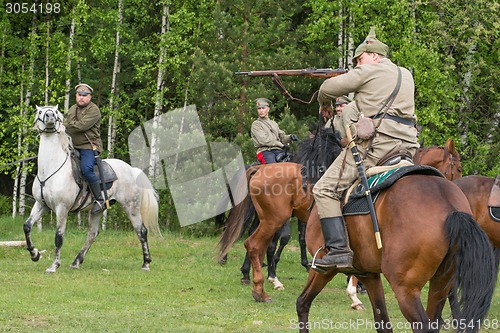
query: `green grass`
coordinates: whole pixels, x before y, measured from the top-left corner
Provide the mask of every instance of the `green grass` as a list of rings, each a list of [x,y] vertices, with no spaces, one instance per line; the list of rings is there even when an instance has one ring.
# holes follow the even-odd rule
[[[287,288],[283,291],[274,291],[269,284],[264,285],[274,301],[269,304],[257,303],[252,299],[250,286],[241,285],[239,268],[244,256],[243,243],[237,243],[229,255],[229,262],[224,266],[218,265],[215,260],[217,237],[196,238],[178,234],[165,234],[163,239],[150,239],[150,246],[153,259],[150,272],[141,271],[142,256],[138,240],[133,232],[102,231],[79,270],[71,270],[69,266],[85,240],[85,231],[70,226],[66,232],[62,254],[62,265],[55,274],[45,274],[52,261],[54,249],[54,230],[46,225],[41,233],[35,229],[32,235],[36,248],[47,251],[38,263],[32,262],[26,249],[0,247],[0,332],[213,332],[293,332],[296,321],[295,302],[307,280],[307,273],[299,264],[299,250],[296,236],[285,250],[278,268],[278,275]],[[350,310],[350,301],[345,294],[345,276],[339,275],[334,278],[313,303],[309,321],[323,327],[312,332],[376,332],[368,327],[373,324],[370,302],[365,294],[359,296],[368,309],[364,311]],[[24,240],[21,219],[0,218],[0,240]],[[405,323],[391,291],[386,283],[386,296],[392,324]],[[489,320],[498,320],[500,316],[499,288],[497,288],[489,315]],[[356,329],[338,329],[335,325],[350,323],[363,323]],[[500,332],[499,328],[481,330],[481,332]],[[450,318],[448,305],[443,316]],[[393,332],[411,332],[397,329]]]

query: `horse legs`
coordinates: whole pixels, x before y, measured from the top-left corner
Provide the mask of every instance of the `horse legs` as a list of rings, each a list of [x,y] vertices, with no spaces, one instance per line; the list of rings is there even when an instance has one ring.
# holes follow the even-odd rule
[[[247,251],[245,255],[244,261],[240,269],[241,272],[243,276],[242,276],[241,280],[240,280],[242,284],[249,285],[250,283],[250,267],[251,265],[248,253]],[[259,224],[259,220],[257,215],[255,215],[255,216],[250,227],[248,232],[248,236],[249,236],[255,231]]]
[[[308,272],[310,267],[309,265],[307,253],[306,238],[306,234],[305,236],[306,230],[306,223],[304,223],[299,220],[298,223],[298,230],[299,240],[301,255],[301,264]]]
[[[249,257],[248,252],[246,252],[244,261],[240,269],[240,270],[243,275],[243,276],[240,281],[241,281],[242,284],[249,285],[250,283],[250,261]]]
[[[376,323],[377,331],[379,333],[388,333],[392,332],[391,324],[389,326],[390,320],[388,314],[384,293],[383,285],[381,279],[380,273],[371,273],[367,275],[362,277],[357,278],[364,284],[371,303],[374,317],[374,322]]]
[[[86,242],[74,260],[70,267],[70,268],[74,269],[78,269],[80,264],[82,264],[87,253],[91,246],[94,242],[99,233],[99,223],[102,213],[98,214],[91,214],[89,219],[89,223]]]
[[[358,279],[355,275],[350,275],[348,279],[348,285],[346,289],[346,292],[348,296],[351,300],[352,301],[351,308],[357,310],[364,310],[365,308],[364,306],[357,296],[357,289]]]
[[[277,263],[279,262],[282,251],[289,241],[290,237],[290,219],[285,224],[280,230],[276,232],[267,250],[268,272],[268,281],[273,284],[273,288],[276,290],[284,290],[284,287],[277,277],[276,271]],[[279,245],[280,243],[278,250],[276,250],[279,241]]]
[[[141,227],[136,229],[136,234],[137,234],[141,244],[143,255],[143,264],[141,269],[147,271],[151,270],[150,269],[149,265],[152,261],[150,253],[147,238],[148,229],[141,223]]]
[[[441,264],[436,272],[429,282],[429,286],[427,306],[427,314],[431,322],[431,328],[435,329],[437,332],[442,321],[442,311],[445,306],[447,295],[449,299],[453,317],[459,320],[459,309],[455,292],[452,289],[450,285],[450,281],[453,281],[453,272],[446,268],[446,265]]]
[[[55,238],[55,257],[53,262],[51,266],[46,269],[46,273],[54,273],[60,265],[61,261],[60,260],[60,256],[61,250],[63,243],[68,213],[67,209],[60,207],[56,208],[56,214],[57,224]]]
[[[33,224],[37,221],[42,217],[44,213],[48,211],[47,207],[37,202],[36,201],[28,218],[25,222],[23,228],[25,235],[27,247],[27,250],[30,252],[31,260],[35,262],[40,259],[40,254],[39,250],[35,248],[31,239],[31,232]]]
[[[296,309],[298,320],[297,327],[301,333],[308,332],[308,327],[309,313],[311,305],[316,296],[321,292],[326,285],[336,274],[336,270],[329,270],[326,274],[322,274],[310,269],[307,283],[302,292],[296,301]]]
[[[264,277],[262,271],[262,264],[266,250],[270,243],[273,236],[279,229],[279,227],[275,228],[270,226],[265,228],[261,220],[261,223],[255,232],[250,235],[244,243],[246,249],[249,256],[253,271],[253,285],[252,294],[255,300],[261,302],[271,302],[271,298],[264,290]],[[265,230],[270,229],[272,230]]]
[[[430,333],[439,331],[439,327],[435,327],[433,329],[429,318],[420,300],[422,286],[409,283],[391,283],[391,286],[394,292],[401,311],[410,324],[414,333]],[[434,310],[438,312],[439,308]],[[445,298],[441,301],[444,303]],[[388,277],[389,283],[390,281],[390,277]],[[434,289],[434,293],[437,294],[437,293]],[[441,309],[442,311],[442,304]]]

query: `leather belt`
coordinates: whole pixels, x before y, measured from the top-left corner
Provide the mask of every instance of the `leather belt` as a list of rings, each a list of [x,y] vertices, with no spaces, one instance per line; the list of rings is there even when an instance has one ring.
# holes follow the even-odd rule
[[[378,119],[383,117],[385,119],[389,119],[405,125],[412,126],[412,128],[416,124],[412,121],[408,119],[403,118],[398,116],[395,116],[387,114],[379,114],[371,118],[374,119]]]

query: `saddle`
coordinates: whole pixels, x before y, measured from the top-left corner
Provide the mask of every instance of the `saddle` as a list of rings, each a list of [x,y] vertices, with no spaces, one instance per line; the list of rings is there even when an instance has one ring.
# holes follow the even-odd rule
[[[72,210],[74,212],[79,211],[86,207],[87,200],[91,194],[88,183],[83,177],[81,170],[80,163],[80,156],[79,152],[75,149],[71,147],[70,150],[70,157],[72,168],[73,173],[73,177],[75,181],[78,185],[80,189],[79,193],[76,200],[76,204]],[[106,161],[102,160],[101,167],[102,167],[105,189],[108,190],[112,187],[114,181],[118,179],[117,175],[113,169]],[[101,181],[101,177],[97,165],[94,165],[94,172]],[[110,205],[114,204],[116,200],[109,200]]]
[[[373,201],[375,203],[381,191],[393,185],[397,180],[406,175],[417,174],[444,177],[441,172],[433,167],[424,165],[407,165],[410,163],[406,161],[402,161],[394,166],[382,167],[375,167],[367,170],[368,182]],[[343,207],[343,215],[365,215],[370,213],[364,187],[360,182],[355,182],[347,192],[346,197],[348,198]],[[385,168],[384,171],[373,174],[373,173]],[[368,171],[372,172],[368,175]]]
[[[80,156],[79,152],[75,149],[71,149],[71,159],[73,172],[73,176],[76,182],[79,186],[81,190],[86,182],[82,175],[80,164]],[[103,173],[103,178],[105,183],[105,187],[108,191],[110,189],[114,181],[118,179],[117,175],[111,166],[103,159],[101,164]],[[94,165],[94,172],[101,181],[101,177],[97,165]]]
[[[493,185],[491,191],[488,202],[488,206],[489,214],[492,220],[496,222],[500,222],[500,175],[497,175],[497,176]]]

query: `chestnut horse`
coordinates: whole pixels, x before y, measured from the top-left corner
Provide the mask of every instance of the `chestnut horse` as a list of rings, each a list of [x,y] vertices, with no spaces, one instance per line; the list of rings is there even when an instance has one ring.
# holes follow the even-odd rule
[[[237,240],[244,230],[249,211],[255,209],[260,222],[256,230],[245,240],[245,245],[253,270],[253,293],[256,301],[270,302],[271,298],[263,290],[264,278],[262,272],[262,264],[266,250],[275,234],[292,215],[296,216],[300,223],[307,221],[312,201],[311,187],[338,155],[342,149],[339,135],[327,130],[323,129],[314,137],[302,142],[294,157],[295,164],[288,162],[253,166],[247,169],[245,178],[241,178],[240,190],[246,190],[248,185],[249,194],[245,200],[231,209],[227,219],[226,226],[219,242],[220,253],[219,262],[223,259],[233,244]]]
[[[384,274],[395,294],[401,311],[411,325],[413,332],[437,332],[445,301],[452,287],[459,291],[460,299],[455,319],[472,324],[464,332],[477,332],[479,328],[475,323],[485,317],[495,288],[496,274],[492,249],[485,234],[473,219],[467,199],[455,184],[440,177],[415,174],[405,176],[380,194],[375,206],[379,224],[383,247],[379,251],[376,245],[370,215],[345,216],[350,240],[350,245],[354,252],[354,266],[363,274],[358,277],[365,284],[372,306],[377,332],[391,332],[380,273]],[[311,269],[307,284],[296,303],[300,332],[307,332],[309,311],[313,300],[329,281],[337,274],[337,270],[329,270],[323,275]],[[306,243],[310,252],[315,252],[323,246],[320,222],[315,206],[307,223]],[[429,285],[427,311],[421,303],[421,290],[428,281]],[[320,250],[318,258],[325,253]]]
[[[396,295],[401,311],[413,327],[413,332],[429,332],[439,319],[447,296],[452,287],[459,289],[460,301],[459,319],[476,322],[484,317],[490,304],[496,279],[492,249],[484,233],[473,219],[467,199],[457,186],[441,177],[416,174],[411,174],[402,178],[389,188],[381,192],[375,206],[378,215],[383,248],[377,249],[369,215],[346,216],[346,221],[354,256],[354,265],[363,275],[360,279],[365,285],[371,301],[378,332],[391,332],[380,274],[384,273]],[[252,201],[261,220],[258,229],[244,242],[252,263],[254,275],[253,298],[258,301],[269,301],[270,297],[264,291],[261,264],[272,235],[282,226],[292,213],[301,220],[309,216],[306,235],[308,248],[313,252],[322,247],[323,240],[318,216],[315,210],[309,215],[312,195],[303,184],[300,166],[291,162],[250,168],[247,173],[249,189]],[[324,275],[311,270],[307,285],[297,301],[297,310],[301,331],[307,331],[309,310],[313,300],[338,271],[330,270]],[[221,238],[220,247],[222,257],[240,234],[241,223],[235,217],[228,225]],[[420,299],[421,289],[430,280],[426,314]],[[470,332],[478,331],[475,326]]]
[[[460,160],[460,156],[456,149],[454,141],[452,139],[448,139],[444,147],[438,146],[422,147],[418,149],[413,158],[414,164],[419,164],[432,166],[440,171],[447,179],[452,181],[461,177],[462,175],[462,166]]]
[[[466,196],[471,207],[473,216],[480,226],[485,232],[493,245],[497,257],[496,262],[498,267],[500,256],[500,223],[494,221],[489,214],[488,200],[496,179],[488,177],[473,175],[462,177],[462,168],[459,154],[456,150],[453,139],[448,139],[444,147],[435,146],[431,147],[419,148],[413,159],[416,164],[424,164],[434,167],[443,173],[447,179],[454,181]],[[496,202],[500,202],[499,197]]]

